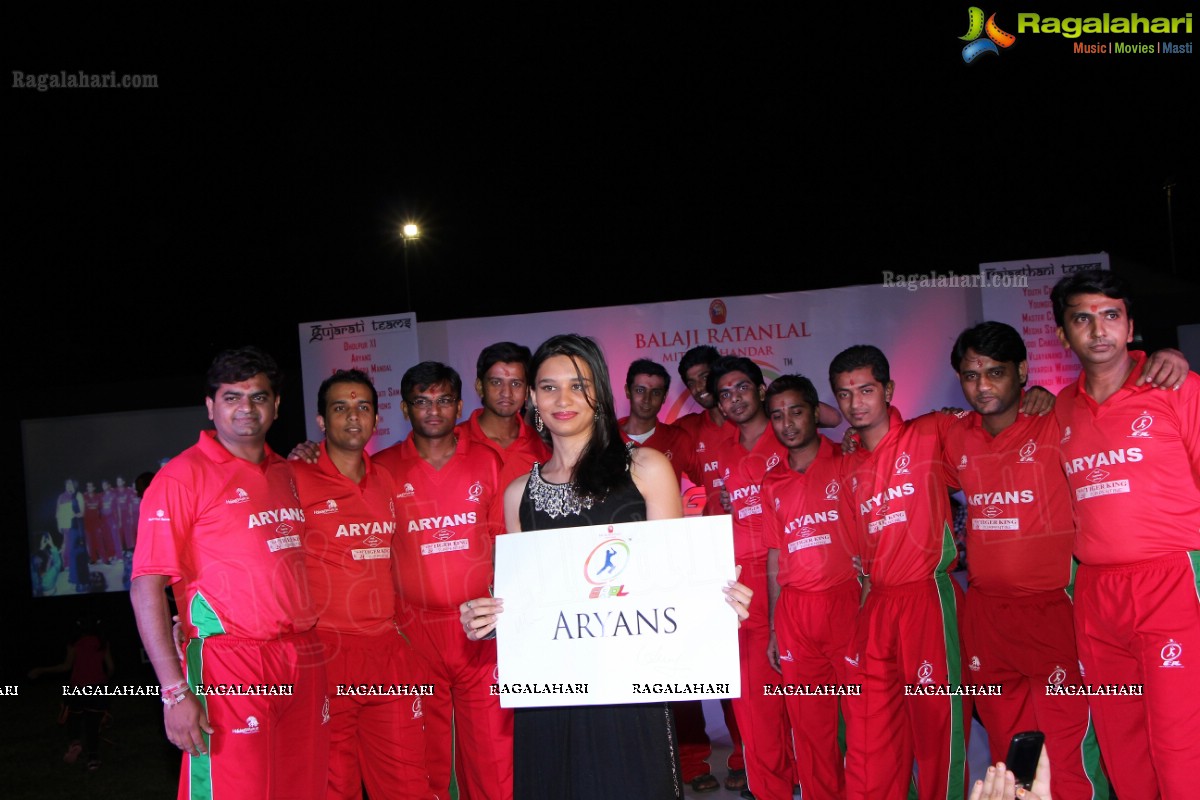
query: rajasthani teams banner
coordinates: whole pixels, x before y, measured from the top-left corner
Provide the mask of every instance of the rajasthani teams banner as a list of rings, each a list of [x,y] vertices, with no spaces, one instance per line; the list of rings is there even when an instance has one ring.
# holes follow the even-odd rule
[[[906,417],[963,401],[956,376],[949,364],[950,351],[959,332],[981,320],[978,287],[912,289],[882,282],[877,285],[766,295],[737,296],[422,323],[420,329],[422,358],[447,362],[464,374],[464,416],[480,405],[472,390],[475,360],[484,346],[509,339],[534,349],[553,334],[576,333],[592,336],[601,344],[608,363],[619,416],[629,413],[623,385],[629,364],[642,357],[662,363],[673,379],[660,418],[668,422],[699,409],[678,377],[678,362],[685,352],[696,345],[712,345],[722,353],[748,357],[760,366],[768,383],[782,373],[800,373],[812,379],[823,401],[835,406],[828,380],[828,363],[840,351],[854,344],[875,344],[888,356],[896,386],[894,404]]]
[[[503,707],[588,705],[734,697],[741,693],[737,619],[721,590],[735,575],[731,518],[725,515],[512,533],[496,537],[495,592],[505,603],[497,625],[498,665],[496,691]]]
[[[1056,394],[1059,390],[1076,381],[1081,367],[1077,357],[1058,340],[1050,295],[1055,284],[1065,276],[1082,271],[1110,268],[1109,255],[1102,253],[1043,259],[986,263],[980,264],[982,305],[985,319],[1006,323],[1016,328],[1023,336],[1028,354],[1028,386],[1041,386]],[[1020,278],[1021,286],[1001,285],[1015,283]]]
[[[420,361],[415,314],[405,313],[381,317],[366,317],[344,320],[304,323],[299,326],[307,438],[313,442],[324,439],[316,423],[316,397],[321,382],[338,369],[360,369],[372,378],[379,397],[379,422],[368,448],[369,452],[376,452],[404,438],[409,428],[400,408],[400,381],[405,371]]]

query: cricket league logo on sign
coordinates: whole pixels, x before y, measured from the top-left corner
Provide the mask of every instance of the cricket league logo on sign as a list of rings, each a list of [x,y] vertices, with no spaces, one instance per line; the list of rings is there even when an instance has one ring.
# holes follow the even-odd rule
[[[630,544],[619,538],[610,538],[598,544],[587,556],[584,566],[584,577],[593,587],[589,593],[589,598],[616,597],[628,596],[624,584],[616,584],[617,580],[629,564],[631,556]]]

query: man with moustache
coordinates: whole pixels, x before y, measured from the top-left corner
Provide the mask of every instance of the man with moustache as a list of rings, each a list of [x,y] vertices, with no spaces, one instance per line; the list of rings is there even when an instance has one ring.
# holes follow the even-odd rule
[[[475,387],[483,406],[475,410],[468,419],[459,424],[457,435],[466,437],[493,450],[501,459],[503,465],[500,477],[501,492],[513,479],[528,474],[534,462],[546,463],[550,455],[548,446],[524,418],[528,393],[528,367],[531,354],[529,348],[512,342],[505,341],[492,344],[482,350],[477,358]]]
[[[1075,528],[1067,483],[1061,469],[1060,432],[1055,416],[1020,413],[1027,373],[1026,348],[1021,334],[1000,322],[984,322],[960,333],[949,357],[972,412],[949,427],[945,440],[945,456],[965,495],[968,516],[966,533],[968,588],[962,623],[967,680],[973,684],[1002,686],[1000,696],[980,695],[973,700],[988,736],[991,764],[1005,759],[1013,733],[1041,730],[1053,769],[1053,796],[1062,800],[1080,800],[1108,794],[1085,696],[1047,694],[1046,686],[1078,686],[1080,682],[1071,599]]]
[[[1200,642],[1200,409],[1200,377],[1190,372],[1166,391],[1153,388],[1142,373],[1147,355],[1127,349],[1134,336],[1131,292],[1123,279],[1110,271],[1087,271],[1062,278],[1050,293],[1060,341],[1078,356],[1083,368],[1077,382],[1063,389],[1054,408],[1062,430],[1060,444],[1077,523],[1074,553],[1080,563],[1076,576],[1074,617],[1080,661],[1088,685],[1141,685],[1144,693],[1089,697],[1103,755],[1116,793],[1123,798],[1193,796],[1195,763],[1200,762],[1200,674],[1194,657]]]
[[[326,786],[329,708],[304,555],[305,515],[296,494],[293,468],[266,445],[266,435],[278,413],[281,373],[273,358],[254,347],[224,351],[213,360],[207,375],[207,410],[216,430],[201,432],[198,443],[166,463],[146,491],[135,550],[130,595],[141,638],[162,688],[167,738],[184,752],[179,797],[236,798],[261,795],[267,786],[277,796],[323,798]],[[186,675],[175,652],[165,588],[172,585],[186,642]],[[265,694],[209,693],[200,686],[266,686],[280,691]]]

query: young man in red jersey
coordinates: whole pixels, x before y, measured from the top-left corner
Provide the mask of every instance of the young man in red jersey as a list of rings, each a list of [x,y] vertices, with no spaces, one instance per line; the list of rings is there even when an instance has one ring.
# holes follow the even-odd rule
[[[707,378],[712,364],[721,356],[713,346],[701,345],[689,349],[679,361],[678,370],[681,380],[701,410],[676,419],[675,426],[689,436],[691,452],[681,462],[690,481],[703,491],[703,515],[726,514],[720,502],[720,492],[723,480],[715,457],[719,443],[734,432],[734,426],[727,422],[707,388]],[[701,701],[684,701],[671,704],[675,717],[684,779],[698,792],[714,791],[720,786],[707,765],[712,752]],[[747,785],[743,743],[731,700],[725,699],[720,702],[725,723],[731,739],[732,749],[726,763],[729,772],[723,784],[727,790],[741,792]]]
[[[966,747],[964,726],[968,720],[961,695],[954,694],[961,682],[958,616],[963,591],[950,576],[957,557],[950,512],[948,479],[943,466],[943,436],[954,416],[934,413],[906,421],[890,404],[894,388],[886,356],[876,347],[858,344],[839,353],[829,365],[830,382],[843,415],[856,433],[861,446],[846,457],[843,481],[856,511],[858,546],[872,588],[857,618],[852,646],[845,656],[847,683],[862,685],[861,695],[846,697],[846,796],[852,800],[902,800],[908,793],[914,759],[917,766],[917,789],[920,800],[960,798],[965,790]]]
[[[707,391],[716,398],[721,411],[735,428],[736,434],[723,441],[716,454],[733,523],[735,561],[742,566],[741,581],[756,592],[767,593],[767,546],[763,536],[760,492],[766,473],[786,463],[787,451],[773,433],[762,403],[766,388],[760,367],[746,357],[723,356],[712,364],[707,379]],[[738,631],[741,661],[742,693],[733,703],[744,745],[750,793],[758,800],[784,800],[791,797],[796,783],[795,754],[790,725],[782,696],[764,694],[762,687],[776,682],[776,674],[766,655],[771,637],[766,605],[753,609]]]
[[[373,462],[365,450],[377,424],[377,392],[369,376],[358,370],[339,370],[322,382],[317,393],[317,423],[324,436],[316,463],[292,462],[299,496],[305,512],[306,530],[301,546],[307,559],[309,582],[318,616],[317,633],[324,647],[330,704],[330,749],[326,800],[361,798],[364,785],[370,798],[402,800],[432,798],[426,765],[421,673],[410,644],[401,636],[396,622],[391,550],[396,531],[393,477]]]
[[[1060,448],[1078,524],[1074,552],[1080,564],[1075,578],[1075,626],[1083,679],[1091,686],[1117,687],[1117,693],[1089,698],[1105,763],[1117,794],[1123,798],[1193,796],[1195,763],[1200,762],[1200,672],[1193,656],[1200,645],[1200,379],[1190,372],[1170,390],[1154,389],[1141,372],[1147,356],[1127,349],[1135,336],[1130,293],[1122,278],[1108,271],[1089,271],[1062,278],[1050,294],[1060,341],[1078,356],[1083,368],[1078,381],[1061,391],[1055,409],[1062,431]],[[1142,687],[1139,695],[1127,691],[1130,686]]]
[[[534,462],[546,463],[550,455],[549,448],[538,434],[524,419],[528,394],[528,367],[531,354],[529,348],[512,342],[498,342],[483,348],[478,357],[475,387],[483,406],[475,410],[468,419],[458,425],[457,435],[464,436],[493,450],[501,459],[503,466],[500,477],[501,497],[505,487],[515,478],[528,474]]]
[[[805,799],[822,800],[844,797],[843,754],[838,742],[840,694],[844,684],[845,658],[860,603],[861,589],[852,559],[856,551],[846,490],[841,485],[842,449],[818,432],[817,417],[819,403],[815,386],[800,375],[782,375],[766,389],[765,403],[775,438],[786,448],[786,461],[766,472],[761,491],[764,539],[767,547],[767,583],[771,632],[767,655],[773,667],[781,673],[786,687],[811,687],[821,693],[784,695],[795,746],[800,785]]]
[[[671,461],[678,480],[688,471],[692,448],[691,438],[681,429],[674,425],[660,421],[658,415],[666,398],[670,385],[670,376],[662,365],[648,359],[638,359],[631,363],[628,369],[624,392],[630,404],[630,414],[618,420],[618,424],[626,441],[660,451]]]
[[[946,433],[945,450],[948,467],[955,471],[967,503],[966,541],[968,586],[962,623],[965,659],[964,678],[973,685],[1000,685],[1000,695],[979,695],[973,699],[988,736],[991,764],[1005,759],[1012,736],[1021,731],[1042,730],[1053,769],[1053,796],[1062,800],[1080,800],[1107,796],[1108,783],[1099,766],[1099,754],[1085,696],[1048,694],[1046,686],[1080,686],[1071,597],[1072,553],[1075,531],[1067,484],[1062,474],[1059,427],[1054,414],[1034,415],[1020,413],[1027,373],[1026,348],[1019,332],[999,322],[985,322],[961,332],[949,357],[972,413],[955,422]]]
[[[455,422],[461,411],[461,379],[455,370],[439,362],[423,362],[407,370],[401,380],[402,410],[412,427],[410,437],[374,455],[374,462],[391,472],[395,485],[397,533],[391,547],[397,583],[397,615],[402,629],[428,667],[435,694],[424,699],[427,757],[432,791],[439,797],[448,797],[453,773],[462,797],[508,800],[512,797],[512,710],[503,708],[489,689],[497,680],[496,640],[468,641],[462,634],[459,604],[491,593],[495,536],[503,530],[500,478],[501,460],[491,448],[456,434]]]

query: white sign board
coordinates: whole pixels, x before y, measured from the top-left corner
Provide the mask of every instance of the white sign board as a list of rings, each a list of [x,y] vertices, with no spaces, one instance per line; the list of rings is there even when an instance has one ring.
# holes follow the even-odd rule
[[[986,319],[1010,324],[1020,332],[1025,342],[1028,358],[1028,386],[1040,386],[1056,394],[1064,387],[1076,382],[1081,367],[1077,357],[1058,340],[1050,295],[1056,283],[1065,276],[1087,270],[1108,270],[1110,266],[1108,253],[1101,253],[1019,261],[982,263],[979,268],[986,282],[996,282],[1003,277],[1007,283],[1019,277],[1024,286],[999,288],[985,286],[981,291],[983,310]]]
[[[590,705],[734,697],[740,694],[737,618],[721,590],[735,574],[730,516],[725,515],[523,532],[498,536],[496,544],[495,594],[505,602],[497,627],[499,696],[503,707]]]
[[[315,421],[317,391],[323,380],[339,369],[359,369],[371,377],[379,398],[378,407],[379,422],[374,435],[368,445],[368,452],[374,453],[404,438],[409,429],[400,407],[400,382],[405,371],[420,361],[415,314],[410,312],[382,317],[368,317],[299,324],[307,437],[312,441],[321,441],[323,437]]]

